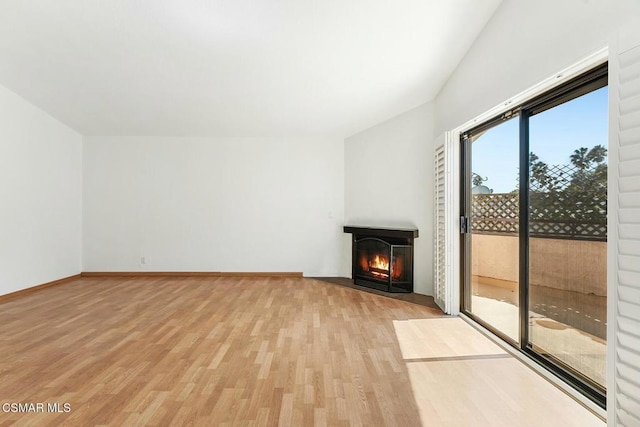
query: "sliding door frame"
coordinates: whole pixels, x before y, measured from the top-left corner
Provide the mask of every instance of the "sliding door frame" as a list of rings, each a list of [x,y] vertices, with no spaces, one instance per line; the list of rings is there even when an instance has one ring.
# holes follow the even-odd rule
[[[529,123],[530,117],[608,85],[608,63],[598,65],[562,84],[528,100],[504,113],[495,116],[459,134],[460,154],[460,278],[460,311],[541,365],[586,396],[601,408],[606,408],[606,389],[553,356],[536,351],[529,337],[529,217],[530,203],[529,193],[530,175],[530,164]],[[471,296],[471,231],[469,227],[471,208],[471,193],[470,180],[472,157],[471,143],[472,135],[489,129],[511,118],[519,114],[519,207],[519,338],[516,342],[469,311]]]
[[[519,326],[520,333],[519,340],[520,349],[524,349],[529,342],[529,330],[528,326],[529,318],[529,180],[529,161],[530,157],[529,138],[529,122],[530,112],[525,109],[521,109],[519,119],[519,157],[520,161],[519,168],[519,274],[519,313],[520,317]]]

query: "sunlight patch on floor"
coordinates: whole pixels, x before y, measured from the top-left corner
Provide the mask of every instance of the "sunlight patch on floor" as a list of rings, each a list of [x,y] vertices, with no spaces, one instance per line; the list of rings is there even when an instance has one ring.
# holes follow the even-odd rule
[[[415,399],[423,426],[460,426],[465,425],[497,427],[528,426],[549,426],[604,427],[605,423],[553,385],[514,358],[502,358],[498,359],[486,359],[418,362],[406,363]]]
[[[448,318],[416,319],[394,321],[394,327],[401,351],[404,359],[419,359],[453,357],[492,355],[506,354],[506,352],[463,320],[456,317]]]
[[[562,391],[509,354],[462,319],[457,317],[418,319],[394,321],[394,326],[401,352],[405,361],[413,394],[423,426],[459,426],[463,425],[484,426],[583,426],[604,427],[605,423]]]

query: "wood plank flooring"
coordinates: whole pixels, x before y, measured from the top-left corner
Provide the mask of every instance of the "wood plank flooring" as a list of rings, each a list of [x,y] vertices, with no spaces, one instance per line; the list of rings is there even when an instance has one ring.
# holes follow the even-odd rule
[[[13,412],[0,410],[0,425],[232,425],[335,426],[348,425],[429,426],[450,425],[495,425],[499,417],[532,419],[537,411],[549,411],[549,407],[536,407],[536,393],[543,393],[545,405],[551,400],[558,408],[557,425],[599,425],[598,419],[514,359],[468,360],[445,360],[447,344],[439,344],[440,352],[428,353],[412,337],[430,337],[428,328],[438,327],[440,340],[446,340],[441,323],[424,320],[443,316],[439,310],[309,279],[295,278],[157,278],[83,278],[0,303],[0,408],[11,403],[44,403],[45,412]],[[485,363],[476,368],[486,373],[489,365],[499,376],[501,362],[510,363],[507,370],[514,380],[497,382],[487,375],[468,376],[475,363]],[[456,413],[454,403],[441,399],[462,393],[469,407]],[[474,381],[473,391],[500,386],[497,392],[475,396],[459,386]],[[512,402],[508,384],[522,388],[523,406]],[[70,412],[47,412],[47,403],[69,404]],[[488,413],[482,407],[488,396],[496,396]],[[480,418],[472,413],[478,408],[483,412]],[[459,336],[460,324],[453,328]],[[455,354],[468,354],[458,348]]]

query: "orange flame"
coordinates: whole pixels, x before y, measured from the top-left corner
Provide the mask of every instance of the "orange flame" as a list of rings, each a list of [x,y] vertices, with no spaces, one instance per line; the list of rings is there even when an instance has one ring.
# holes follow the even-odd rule
[[[378,255],[375,255],[373,259],[369,262],[369,266],[373,268],[375,268],[383,270],[388,270],[389,268],[389,262],[387,258],[386,257],[382,257]]]
[[[358,258],[358,263],[361,270],[367,272],[371,275],[379,278],[386,279],[389,277],[389,273],[390,265],[388,257],[378,254],[373,255],[372,257],[368,257],[364,253]],[[393,279],[398,279],[402,277],[404,264],[403,261],[403,257],[400,255],[395,257],[391,265],[391,274]]]

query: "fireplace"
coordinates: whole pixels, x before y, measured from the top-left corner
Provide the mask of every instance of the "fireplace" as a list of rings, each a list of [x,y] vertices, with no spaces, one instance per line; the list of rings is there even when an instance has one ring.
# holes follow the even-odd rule
[[[366,227],[344,226],[344,232],[352,234],[352,276],[355,284],[390,292],[413,292],[413,241],[418,235],[418,229],[376,228]]]

